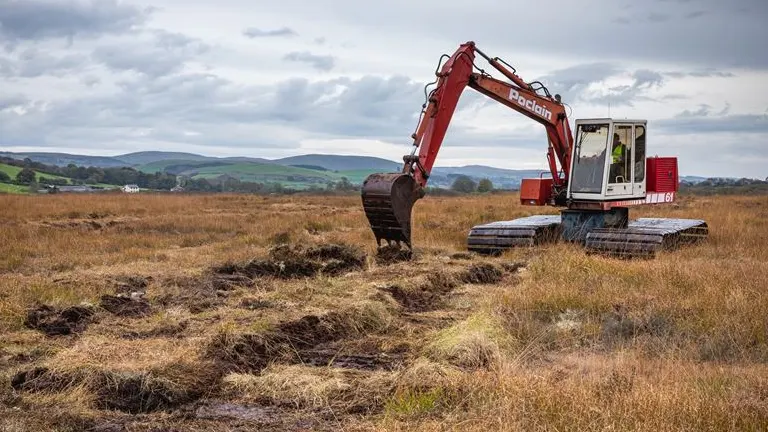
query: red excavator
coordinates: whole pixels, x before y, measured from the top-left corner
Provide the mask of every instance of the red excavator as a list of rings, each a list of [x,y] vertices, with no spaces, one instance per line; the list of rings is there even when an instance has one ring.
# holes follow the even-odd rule
[[[629,221],[628,208],[635,205],[672,203],[678,190],[677,158],[673,157],[646,157],[647,121],[604,118],[575,120],[576,136],[575,140],[560,95],[554,95],[539,81],[526,83],[509,64],[497,57],[491,58],[476,47],[475,42],[467,41],[450,56],[443,54],[435,71],[436,77],[435,88],[427,94],[413,139],[413,150],[403,157],[404,164],[401,172],[372,174],[364,181],[361,194],[364,209],[379,247],[383,239],[391,246],[404,244],[411,250],[411,214],[414,203],[425,195],[425,188],[442,142],[461,95],[467,86],[543,125],[548,138],[547,159],[551,176],[521,180],[520,201],[522,205],[564,207],[558,215],[539,215],[472,226],[467,237],[467,249],[480,253],[497,254],[510,247],[531,246],[560,240],[583,244],[589,252],[623,256],[653,256],[657,251],[695,242],[708,237],[708,227],[705,221],[690,219],[645,218]],[[493,78],[475,64],[478,54],[510,81]]]

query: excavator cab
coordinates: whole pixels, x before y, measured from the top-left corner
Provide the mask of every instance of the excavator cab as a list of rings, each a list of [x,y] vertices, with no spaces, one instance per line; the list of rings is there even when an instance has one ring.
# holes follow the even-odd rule
[[[586,201],[607,201],[619,199],[642,199],[646,197],[645,158],[645,148],[647,125],[647,120],[622,120],[606,118],[576,120],[576,130],[573,155],[571,162],[571,178],[568,189],[568,197],[573,200]]]

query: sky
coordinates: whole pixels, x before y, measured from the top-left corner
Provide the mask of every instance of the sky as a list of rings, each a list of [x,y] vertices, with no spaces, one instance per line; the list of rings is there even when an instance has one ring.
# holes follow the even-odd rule
[[[432,81],[440,55],[453,53],[462,43],[472,40],[488,55],[506,60],[527,83],[538,79],[567,104],[570,125],[578,118],[607,117],[648,120],[648,155],[678,156],[681,175],[767,177],[768,165],[768,0],[598,0],[537,2],[474,0],[470,2],[388,0],[377,2],[358,0],[215,0],[0,0],[0,149],[7,151],[38,151],[109,155],[148,150],[181,151],[216,156],[244,156],[274,158],[311,153],[378,156],[399,162],[409,152],[424,98],[424,86]],[[435,163],[437,167],[480,164],[503,168],[547,169],[545,127],[467,88],[463,94]],[[480,59],[477,66],[503,78]]]

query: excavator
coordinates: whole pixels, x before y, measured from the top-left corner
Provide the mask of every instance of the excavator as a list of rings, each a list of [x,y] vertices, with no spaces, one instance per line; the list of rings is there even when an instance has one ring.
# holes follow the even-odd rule
[[[580,244],[590,253],[624,257],[655,256],[658,251],[675,249],[681,245],[699,242],[708,236],[708,226],[704,220],[668,218],[640,218],[629,221],[629,206],[669,204],[674,202],[679,183],[676,157],[646,157],[648,121],[639,119],[591,118],[575,120],[575,139],[560,94],[552,95],[540,81],[525,82],[511,65],[498,57],[492,58],[476,47],[474,40],[460,45],[452,55],[442,54],[435,72],[436,80],[425,87],[426,102],[422,106],[410,153],[404,156],[401,172],[373,173],[364,180],[361,192],[363,207],[379,248],[383,240],[391,247],[412,249],[411,232],[411,215],[414,204],[423,197],[435,161],[462,93],[468,87],[543,125],[549,142],[546,154],[550,175],[523,179],[520,188],[520,204],[526,206],[551,206],[561,208],[559,215],[543,214],[481,224],[471,227],[467,239],[467,250],[482,254],[498,254],[513,247],[530,247],[560,241]],[[476,65],[476,56],[480,56],[508,80],[495,78]],[[430,84],[436,86],[427,93]]]

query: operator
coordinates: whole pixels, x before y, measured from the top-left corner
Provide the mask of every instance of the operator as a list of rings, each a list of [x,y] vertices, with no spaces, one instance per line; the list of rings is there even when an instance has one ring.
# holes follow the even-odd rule
[[[618,133],[614,133],[614,137],[612,151],[612,163],[610,171],[610,182],[617,182],[616,178],[619,176],[623,177],[623,182],[627,182],[627,177],[625,160],[627,152],[626,145],[621,142]]]

